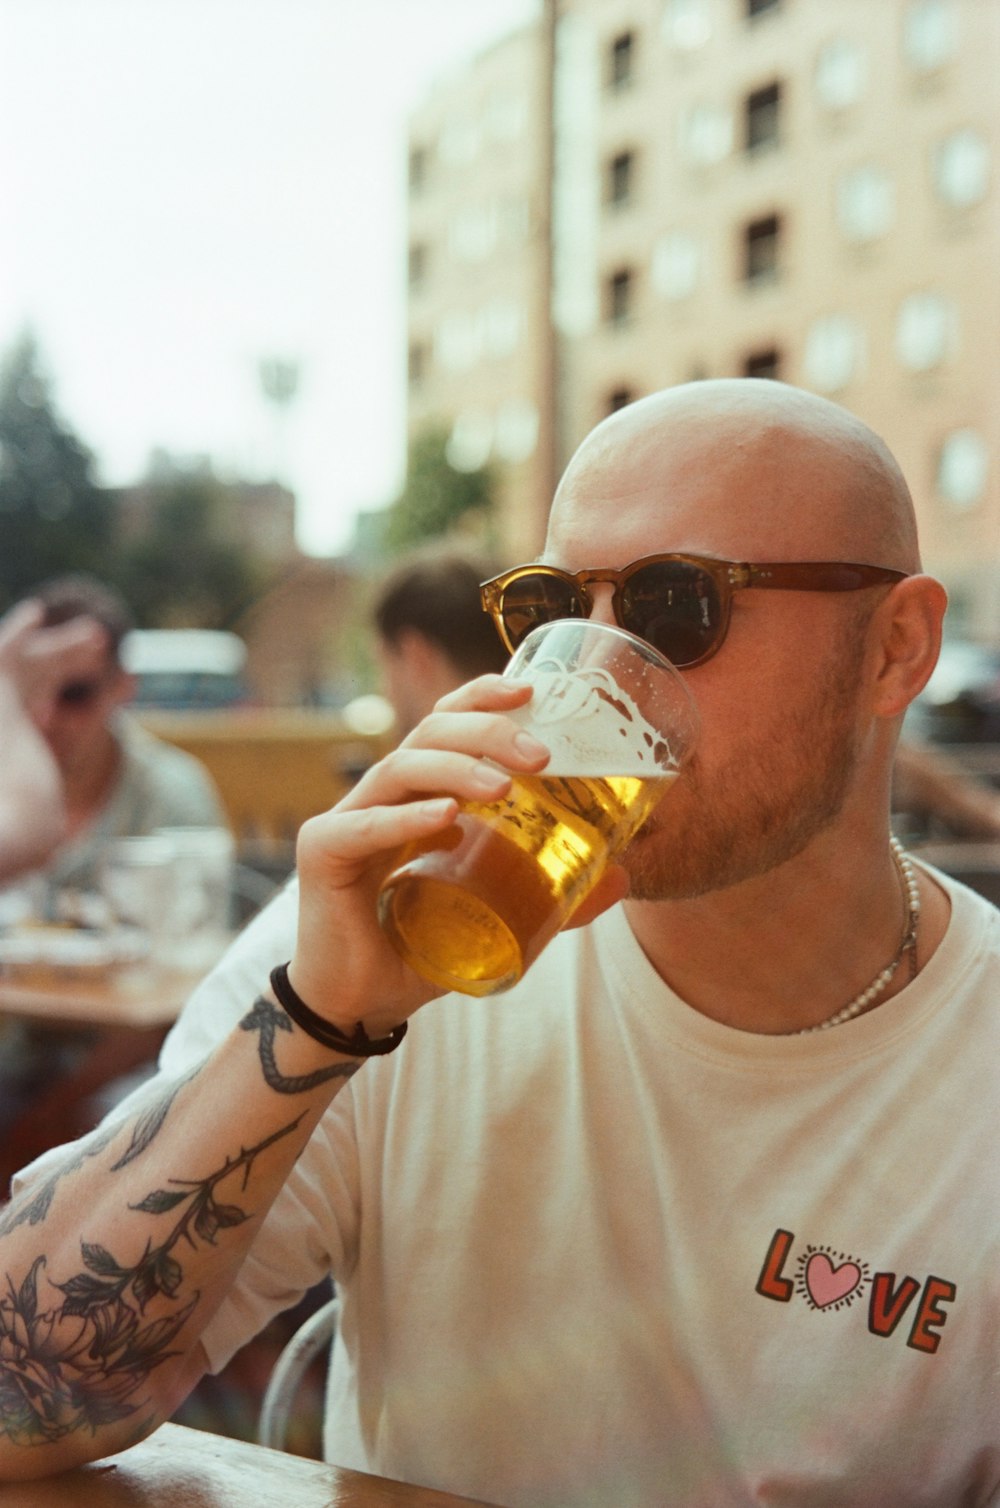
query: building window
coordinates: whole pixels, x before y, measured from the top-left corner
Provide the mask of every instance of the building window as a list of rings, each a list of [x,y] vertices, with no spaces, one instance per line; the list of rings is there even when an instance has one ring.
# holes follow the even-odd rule
[[[803,363],[804,375],[808,384],[818,392],[826,394],[839,392],[861,373],[865,358],[865,342],[863,329],[855,319],[843,313],[833,313],[816,318],[808,328]]]
[[[697,287],[700,278],[702,254],[700,243],[694,236],[682,231],[667,232],[658,240],[653,249],[650,267],[652,281],[658,292],[671,301],[679,301],[691,295]]]
[[[631,84],[634,77],[635,55],[635,38],[633,32],[629,31],[616,36],[611,43],[609,51],[609,70],[608,77],[609,87],[615,90],[624,88]]]
[[[744,230],[743,237],[744,260],[743,267],[744,280],[748,283],[760,283],[777,280],[780,270],[780,258],[782,229],[780,217],[773,214],[748,223]]]
[[[926,291],[909,295],[900,306],[896,320],[895,339],[896,355],[902,366],[911,371],[918,372],[932,370],[944,361],[952,348],[957,324],[957,312],[951,301],[937,293]]]
[[[867,73],[866,54],[858,43],[845,37],[832,38],[823,46],[816,60],[815,85],[817,94],[821,102],[827,109],[836,111],[848,109],[859,101],[864,90]]]
[[[759,16],[771,11],[776,11],[781,8],[782,0],[743,0],[746,19],[753,20]]]
[[[498,238],[499,222],[498,206],[494,203],[484,204],[467,204],[456,213],[449,225],[449,246],[454,256],[461,261],[472,262],[482,261],[493,253]]]
[[[666,0],[662,23],[663,34],[671,45],[681,51],[694,51],[705,45],[711,37],[711,21],[709,16],[707,0]]]
[[[532,455],[537,446],[540,423],[537,406],[531,400],[514,398],[501,405],[496,417],[495,451],[501,460],[514,463],[526,460]]]
[[[427,246],[421,243],[414,243],[409,247],[408,258],[408,280],[411,290],[419,289],[425,284],[427,276],[429,256]]]
[[[733,114],[723,106],[701,101],[680,113],[677,124],[678,139],[681,150],[689,160],[699,165],[715,163],[723,160],[731,152],[733,141]]]
[[[408,180],[410,191],[416,193],[423,189],[426,183],[429,164],[429,153],[426,147],[416,146],[410,149],[408,165]]]
[[[618,153],[612,157],[608,166],[606,198],[609,205],[620,207],[628,204],[633,197],[635,180],[635,154],[631,151],[627,150]]]
[[[634,308],[634,299],[635,277],[632,269],[622,268],[616,271],[608,278],[607,285],[606,307],[608,323],[618,326],[626,324],[632,316]]]
[[[942,445],[939,453],[936,478],[937,490],[942,499],[958,511],[974,508],[985,494],[989,466],[988,449],[983,437],[973,428],[961,428],[949,434]]]
[[[911,0],[904,17],[903,48],[906,60],[915,71],[923,73],[935,70],[950,60],[957,53],[959,42],[959,21],[955,0]]]
[[[780,380],[781,352],[775,347],[769,347],[750,353],[743,362],[743,375],[748,378]]]
[[[450,465],[456,470],[463,472],[477,471],[486,465],[493,447],[494,429],[491,417],[481,411],[467,410],[460,413],[456,418],[446,446],[446,457]]]
[[[891,227],[895,216],[895,196],[893,183],[887,172],[872,163],[848,171],[839,180],[836,190],[836,209],[839,225],[846,239],[858,243],[870,242],[884,236]]]
[[[632,389],[626,386],[613,388],[608,394],[606,404],[606,412],[610,414],[619,411],[634,401],[636,395]]]
[[[435,330],[434,345],[434,361],[448,372],[467,371],[477,363],[482,356],[481,323],[478,318],[466,312],[452,311],[443,317]]]
[[[778,146],[780,142],[781,84],[777,81],[752,92],[746,98],[744,110],[745,148],[750,152]]]
[[[517,347],[522,337],[524,321],[521,305],[515,299],[508,297],[498,297],[487,303],[479,313],[479,322],[482,347],[486,354],[495,357],[504,357],[511,354]]]
[[[932,173],[936,192],[944,202],[955,208],[965,208],[984,199],[988,190],[991,168],[989,143],[979,131],[971,127],[957,130],[944,139],[934,150],[932,156]]]

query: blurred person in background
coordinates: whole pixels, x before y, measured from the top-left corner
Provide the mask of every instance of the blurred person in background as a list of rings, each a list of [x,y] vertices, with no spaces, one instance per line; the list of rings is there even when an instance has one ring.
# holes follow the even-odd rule
[[[909,813],[925,824],[932,823],[958,838],[985,841],[1000,840],[1000,791],[993,787],[985,777],[979,778],[965,770],[953,753],[909,740],[902,740],[897,748],[893,774],[893,810]]]
[[[96,890],[100,859],[106,843],[116,838],[148,834],[166,825],[226,826],[222,805],[210,776],[198,759],[157,739],[121,713],[134,694],[134,681],[121,664],[119,647],[132,625],[132,614],[119,594],[92,576],[68,575],[48,580],[37,587],[31,597],[42,605],[42,623],[49,628],[88,619],[98,625],[101,638],[101,657],[83,674],[66,675],[54,696],[35,712],[35,721],[55,761],[61,779],[66,818],[65,838],[46,865],[46,878],[54,889]]]
[[[403,737],[431,710],[438,698],[467,681],[488,672],[501,673],[509,657],[480,601],[479,583],[492,573],[488,566],[461,552],[416,554],[398,566],[383,584],[373,614],[378,640],[378,657],[385,693],[396,714],[398,736]]]
[[[61,687],[97,676],[104,656],[103,636],[98,624],[83,615],[60,627],[44,628],[42,604],[35,600],[25,600],[0,619],[0,725],[5,730],[0,752],[0,884],[7,884],[21,874],[45,863],[67,834],[67,812],[59,767],[37,724],[50,721]]]

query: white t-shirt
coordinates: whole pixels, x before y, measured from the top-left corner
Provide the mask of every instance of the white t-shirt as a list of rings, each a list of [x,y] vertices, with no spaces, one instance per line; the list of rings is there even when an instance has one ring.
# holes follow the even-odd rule
[[[915,982],[871,1014],[824,1033],[776,1038],[737,1031],[696,1014],[665,986],[638,948],[621,907],[556,940],[515,990],[484,1002],[451,995],[421,1010],[397,1053],[368,1062],[332,1104],[263,1227],[233,1291],[204,1335],[216,1369],[277,1310],[332,1268],[344,1302],[329,1391],[326,1454],[336,1462],[520,1508],[978,1508],[1000,1501],[1000,912],[945,879],[953,904],[948,935]],[[270,967],[291,951],[294,886],[262,914],[193,999],[163,1052],[167,1072],[197,1058],[251,1003]]]

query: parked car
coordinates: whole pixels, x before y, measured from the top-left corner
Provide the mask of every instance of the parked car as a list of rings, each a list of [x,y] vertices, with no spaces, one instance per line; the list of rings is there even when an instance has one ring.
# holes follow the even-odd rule
[[[140,629],[127,634],[122,646],[122,661],[125,669],[135,676],[137,682],[136,707],[181,710],[216,710],[244,704],[249,700],[244,674],[247,653],[245,643],[235,634],[227,631],[192,629]]]

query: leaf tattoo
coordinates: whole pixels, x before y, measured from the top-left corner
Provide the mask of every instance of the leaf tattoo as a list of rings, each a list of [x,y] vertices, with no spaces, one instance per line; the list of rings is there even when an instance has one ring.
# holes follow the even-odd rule
[[[58,1185],[63,1179],[79,1169],[88,1159],[100,1154],[120,1133],[120,1125],[116,1123],[99,1127],[78,1144],[78,1150],[66,1158],[55,1171],[47,1176],[33,1192],[14,1199],[0,1213],[0,1238],[24,1224],[39,1225],[47,1217]],[[199,1073],[203,1064],[199,1063],[170,1084],[154,1104],[138,1116],[127,1149],[110,1168],[112,1172],[121,1170],[144,1152],[158,1134],[179,1091]]]
[[[202,1064],[197,1064],[185,1074],[173,1082],[159,1099],[137,1119],[129,1146],[119,1159],[112,1166],[111,1171],[118,1171],[126,1166],[146,1150],[160,1130],[179,1091],[200,1072]]]
[[[63,1178],[76,1171],[89,1159],[101,1153],[118,1134],[119,1127],[101,1127],[79,1145],[79,1150],[43,1180],[36,1191],[17,1197],[0,1214],[0,1238],[25,1223],[33,1226],[42,1223],[49,1212],[57,1187]]]

